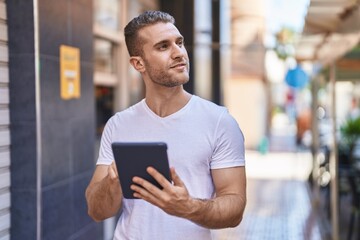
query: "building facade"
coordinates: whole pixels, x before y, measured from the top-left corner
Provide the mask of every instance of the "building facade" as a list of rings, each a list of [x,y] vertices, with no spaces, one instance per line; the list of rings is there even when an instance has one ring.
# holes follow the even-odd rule
[[[230,67],[228,76],[224,80],[224,92],[226,92],[223,103],[227,106],[242,128],[245,138],[245,147],[255,149],[267,134],[267,114],[268,108],[267,104],[269,97],[267,81],[265,77],[265,66],[264,62],[265,54],[264,40],[266,27],[265,18],[265,6],[263,0],[245,0],[241,1],[231,0],[231,39],[230,43],[231,55]]]
[[[10,132],[9,99],[9,70],[8,65],[9,61],[8,48],[7,20],[6,7],[5,1],[0,1],[0,239],[8,239],[10,230],[10,159]]]
[[[87,208],[84,194],[94,170],[97,156],[97,147],[103,126],[112,114],[129,106],[144,97],[144,88],[140,75],[130,67],[122,29],[129,20],[144,10],[158,9],[169,12],[175,17],[177,26],[185,38],[191,64],[190,81],[184,88],[195,94],[195,80],[196,64],[193,60],[195,52],[194,22],[195,0],[172,1],[140,0],[135,1],[125,0],[70,0],[60,1],[50,0],[12,1],[0,0],[0,239],[111,239],[116,217],[102,223],[95,223],[87,214]],[[203,82],[210,89],[201,92],[209,99],[219,102],[220,91],[217,87],[221,79],[216,77]],[[218,1],[209,5],[208,16],[220,11]],[[207,46],[212,56],[216,56],[211,48],[213,39],[210,28],[210,41]],[[219,58],[207,68],[215,68],[219,74]]]
[[[159,9],[168,12],[176,18],[176,25],[184,37],[191,64],[190,71],[190,81],[184,87],[188,91],[219,104],[226,105],[239,122],[242,129],[261,129],[255,133],[255,140],[263,128],[255,126],[258,121],[244,121],[244,103],[249,102],[243,95],[239,102],[238,91],[253,91],[253,97],[257,102],[263,90],[262,67],[253,72],[239,65],[253,53],[238,56],[234,49],[241,44],[236,36],[247,36],[247,32],[232,34],[236,29],[241,30],[240,23],[234,21],[248,19],[257,22],[257,28],[250,28],[254,41],[246,49],[261,49],[255,53],[261,54],[262,16],[234,18],[234,13],[241,12],[234,1],[180,0],[65,0],[61,1],[51,0],[0,0],[0,239],[111,239],[118,215],[101,223],[95,223],[87,214],[85,191],[95,168],[99,140],[106,121],[116,112],[126,108],[144,97],[144,87],[141,77],[130,65],[122,30],[129,20],[145,10]],[[260,116],[255,112],[245,113],[255,119]],[[254,64],[259,64],[258,55],[254,55]],[[254,91],[259,84],[260,90]]]
[[[7,23],[8,31],[10,114],[11,158],[10,172],[11,176],[11,226],[9,234],[10,239],[82,239],[93,237],[98,240],[102,233],[102,226],[94,223],[87,215],[84,191],[92,174],[94,163],[94,124],[93,43],[93,7],[86,1],[57,1],[38,0],[34,1],[6,1]]]

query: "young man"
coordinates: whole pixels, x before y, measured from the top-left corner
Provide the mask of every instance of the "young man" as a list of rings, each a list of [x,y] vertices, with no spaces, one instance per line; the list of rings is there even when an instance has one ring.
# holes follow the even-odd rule
[[[114,239],[173,239],[187,239],[206,240],[211,239],[210,229],[234,227],[241,222],[246,202],[246,185],[244,151],[244,138],[236,122],[229,114],[225,108],[188,93],[183,89],[183,84],[189,81],[189,61],[183,37],[175,26],[173,16],[159,11],[148,11],[133,19],[125,28],[125,38],[130,57],[130,63],[141,74],[146,86],[146,94],[145,99],[125,110],[114,115],[107,123],[102,136],[98,161],[93,177],[86,191],[89,215],[98,222],[115,215],[121,211],[114,235]],[[128,141],[132,142],[161,141],[167,143],[172,182],[168,182],[156,169],[150,167],[146,170],[161,184],[162,190],[138,177],[134,177],[132,187],[138,199],[123,199],[111,148],[111,143],[116,141]]]

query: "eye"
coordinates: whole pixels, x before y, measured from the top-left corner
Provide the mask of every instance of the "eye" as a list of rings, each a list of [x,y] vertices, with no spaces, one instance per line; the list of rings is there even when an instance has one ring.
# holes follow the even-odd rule
[[[182,39],[178,41],[177,44],[178,46],[182,47],[184,44],[184,39],[183,41]]]
[[[168,44],[164,43],[164,44],[159,45],[158,49],[161,50],[166,50],[168,48]]]

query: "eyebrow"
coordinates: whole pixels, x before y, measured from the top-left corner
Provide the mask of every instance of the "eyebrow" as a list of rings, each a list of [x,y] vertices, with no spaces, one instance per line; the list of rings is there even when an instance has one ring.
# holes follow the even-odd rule
[[[163,40],[161,41],[156,43],[152,46],[156,48],[157,47],[160,45],[170,43],[168,42],[172,42],[169,40]],[[180,40],[184,41],[184,37],[182,36],[180,36],[176,38],[176,41]]]
[[[156,48],[163,44],[166,44],[170,42],[169,40],[163,40],[159,42],[155,44],[154,43],[154,48]]]

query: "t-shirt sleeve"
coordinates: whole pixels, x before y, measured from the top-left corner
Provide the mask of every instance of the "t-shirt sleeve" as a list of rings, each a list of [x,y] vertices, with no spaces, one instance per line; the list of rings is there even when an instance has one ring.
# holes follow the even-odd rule
[[[112,139],[112,133],[114,126],[114,117],[113,117],[109,119],[104,128],[101,138],[99,153],[99,154],[96,165],[110,165],[114,159],[114,158],[111,146],[113,140]]]
[[[241,166],[245,166],[245,158],[244,137],[242,132],[238,124],[234,118],[230,115],[226,109],[220,117],[215,133],[215,146],[213,154],[210,165],[210,169],[216,169],[232,167]]]

